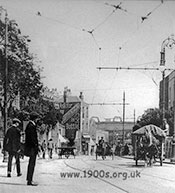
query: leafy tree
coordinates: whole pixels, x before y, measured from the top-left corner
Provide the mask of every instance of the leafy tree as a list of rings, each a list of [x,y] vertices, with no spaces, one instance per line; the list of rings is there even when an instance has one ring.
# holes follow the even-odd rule
[[[163,128],[163,114],[161,110],[157,108],[151,109],[153,108],[148,108],[150,109],[147,109],[141,117],[139,121],[137,123],[133,128],[133,132],[134,131],[138,129],[143,126],[151,124],[155,125],[161,128]],[[165,117],[170,127],[170,135],[173,135],[173,130],[174,126],[173,125],[173,116],[174,118],[173,111],[171,110],[167,111],[165,111]]]
[[[8,101],[8,112],[9,114],[12,109],[12,104],[19,92],[20,94],[20,100],[26,101],[32,97],[36,98],[39,97],[42,86],[43,86],[41,80],[40,73],[42,69],[38,66],[37,65],[37,59],[34,55],[29,52],[29,48],[28,43],[30,41],[27,36],[22,35],[17,23],[13,20],[9,20],[8,23],[8,42],[7,51],[8,71],[7,94],[8,98],[7,103]],[[1,64],[0,70],[3,83],[4,83],[4,77],[5,55],[5,49],[2,45],[1,48],[1,57],[0,66]],[[5,25],[3,21],[0,21],[0,44],[3,45],[5,41]],[[3,106],[1,103],[1,110],[3,114]]]
[[[48,124],[46,125],[51,125],[53,127],[57,124],[58,120],[57,115],[57,110],[55,108],[53,103],[51,102],[50,101],[49,107],[49,111],[44,115],[43,119],[43,123]]]
[[[142,116],[140,120],[140,124],[143,126],[145,125],[152,124],[157,126],[160,127],[162,123],[162,115],[160,110],[156,108],[154,109],[150,109],[152,108],[148,109],[147,109]]]

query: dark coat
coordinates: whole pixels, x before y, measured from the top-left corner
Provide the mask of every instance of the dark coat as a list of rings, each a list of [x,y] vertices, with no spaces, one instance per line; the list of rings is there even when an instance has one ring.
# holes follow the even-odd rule
[[[7,132],[5,136],[3,144],[3,148],[4,150],[9,152],[10,153],[16,153],[20,151],[21,144],[20,143],[20,129],[18,127],[12,126],[7,130]]]
[[[24,151],[24,155],[28,156],[32,156],[30,155],[33,154],[33,151],[36,155],[38,152],[38,140],[36,128],[36,124],[35,126],[30,120],[29,123],[27,125],[25,132],[25,140]]]

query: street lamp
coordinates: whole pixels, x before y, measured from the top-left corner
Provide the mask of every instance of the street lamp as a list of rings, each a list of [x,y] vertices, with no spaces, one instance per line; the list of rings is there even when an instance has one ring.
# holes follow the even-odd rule
[[[170,49],[172,49],[175,44],[175,42],[174,35],[172,35],[166,39],[162,42],[160,56],[160,66],[164,68],[164,70],[162,72],[162,93],[163,91],[162,96],[162,109],[163,113],[162,122],[163,127],[165,124],[165,96],[166,98],[165,91],[165,85],[166,87],[165,80],[165,69],[166,71],[165,66],[165,49],[166,47]],[[175,145],[173,142],[172,144],[172,154],[171,161],[175,161]],[[175,130],[175,103],[173,104],[174,110],[174,128]],[[174,130],[173,132],[173,134],[175,134]]]
[[[160,67],[164,69],[161,70],[162,74],[162,115],[163,113],[162,118],[162,122],[163,124],[163,120],[165,119],[165,97],[166,99],[165,90],[165,69],[166,71],[165,66],[165,49],[166,47],[170,49],[172,49],[175,44],[175,42],[174,35],[172,35],[166,39],[162,42],[160,56]]]

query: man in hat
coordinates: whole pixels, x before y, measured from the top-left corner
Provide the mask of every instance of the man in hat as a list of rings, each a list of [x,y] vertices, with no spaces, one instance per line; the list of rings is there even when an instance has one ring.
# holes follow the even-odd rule
[[[22,122],[19,119],[15,118],[13,120],[12,126],[8,129],[4,139],[3,146],[3,150],[7,151],[9,155],[8,158],[7,176],[7,177],[11,177],[11,174],[12,162],[14,156],[16,160],[16,162],[17,176],[21,176],[20,163],[20,153],[21,149],[20,148],[21,146],[20,141],[20,137],[21,137],[20,133],[19,124]]]
[[[39,117],[39,116],[36,112],[32,112],[30,115],[30,120],[26,127],[25,134],[25,145],[24,154],[29,157],[29,160],[27,172],[27,185],[35,186],[38,184],[34,183],[33,182],[33,177],[35,165],[38,152],[38,143],[37,130],[37,126],[36,124]]]

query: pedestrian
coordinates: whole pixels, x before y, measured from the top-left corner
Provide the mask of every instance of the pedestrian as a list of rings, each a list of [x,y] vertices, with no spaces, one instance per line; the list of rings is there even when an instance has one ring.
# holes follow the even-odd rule
[[[112,155],[115,155],[116,148],[116,144],[112,144],[111,151],[112,151]]]
[[[101,138],[98,142],[99,146],[102,148],[103,148],[104,140],[102,136]]]
[[[45,158],[46,146],[46,144],[45,139],[42,143],[42,156],[44,160]]]
[[[42,155],[42,144],[41,146],[40,142],[38,142],[38,158],[40,159]]]
[[[25,147],[24,154],[29,157],[29,159],[27,171],[27,176],[26,181],[27,179],[27,185],[36,186],[38,185],[35,183],[33,183],[33,177],[36,161],[37,156],[38,152],[38,142],[37,131],[37,127],[36,122],[37,124],[37,118],[38,120],[39,116],[36,112],[32,112],[30,115],[30,119],[29,122],[26,127],[25,134],[26,138],[25,139]]]
[[[93,155],[94,151],[94,146],[91,146],[91,148],[90,152],[91,156]]]
[[[129,147],[127,143],[126,143],[124,147],[123,155],[128,155],[129,153]]]
[[[19,119],[15,118],[14,117],[12,124],[12,126],[8,129],[4,139],[3,146],[3,151],[7,151],[9,155],[8,158],[7,176],[7,177],[11,177],[11,174],[12,162],[14,156],[16,160],[16,162],[17,175],[18,177],[22,175],[21,173],[20,164],[20,154],[21,150],[20,139],[21,135],[19,134],[21,133],[19,128],[19,124],[22,122]]]
[[[116,154],[119,156],[121,156],[121,148],[122,146],[120,142],[119,141],[116,147]]]
[[[48,150],[49,158],[53,159],[52,158],[52,156],[54,145],[52,138],[50,140],[49,138],[48,145]]]

